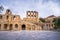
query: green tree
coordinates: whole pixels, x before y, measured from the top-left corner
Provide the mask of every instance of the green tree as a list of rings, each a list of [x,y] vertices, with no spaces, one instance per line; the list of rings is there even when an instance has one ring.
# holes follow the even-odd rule
[[[55,22],[57,18],[55,18],[54,17],[53,22]]]
[[[60,18],[57,18],[53,20],[55,25],[54,29],[55,28],[56,29],[60,29]]]
[[[43,22],[45,22],[45,19],[41,18],[38,19],[41,20]]]
[[[0,6],[0,14],[4,9],[4,7],[2,6]]]

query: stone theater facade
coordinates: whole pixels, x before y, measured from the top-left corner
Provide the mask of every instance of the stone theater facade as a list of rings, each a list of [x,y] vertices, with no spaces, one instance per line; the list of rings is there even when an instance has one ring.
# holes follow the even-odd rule
[[[42,30],[43,27],[42,24],[45,24],[41,22],[38,17],[38,12],[36,11],[27,11],[26,17],[24,18],[22,19],[24,20],[21,19],[19,15],[13,15],[11,11],[12,10],[7,9],[5,13],[6,14],[0,14],[0,30],[5,30],[3,31],[8,30],[8,31],[11,30],[16,30],[14,31],[23,30]],[[43,28],[46,29],[48,27]],[[53,26],[52,27],[53,29]]]

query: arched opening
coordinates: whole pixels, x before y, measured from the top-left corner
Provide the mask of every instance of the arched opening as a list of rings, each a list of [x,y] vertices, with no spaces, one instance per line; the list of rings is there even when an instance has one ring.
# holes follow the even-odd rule
[[[15,24],[15,28],[18,28],[18,24]]]
[[[7,15],[6,19],[8,19],[10,17]]]
[[[13,20],[17,19],[16,18],[16,16],[13,16]]]
[[[7,12],[10,12],[9,8],[8,10],[7,8]]]
[[[4,29],[7,30],[8,24],[4,24]]]
[[[10,24],[9,29],[10,30],[14,29],[13,28],[13,24]]]
[[[42,30],[44,30],[44,26],[46,26],[44,24],[41,26]]]
[[[2,19],[2,15],[0,15],[0,19]]]
[[[26,26],[23,24],[22,26],[22,30],[26,30]]]
[[[0,30],[1,28],[1,23],[0,25]]]

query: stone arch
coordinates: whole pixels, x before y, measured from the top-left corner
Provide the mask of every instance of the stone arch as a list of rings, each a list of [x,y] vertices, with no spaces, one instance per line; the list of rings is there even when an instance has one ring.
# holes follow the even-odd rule
[[[7,15],[6,18],[7,19],[10,17]]]
[[[18,24],[15,24],[15,28],[18,28]]]
[[[1,28],[1,23],[0,25],[0,30]]]
[[[2,19],[2,17],[4,16],[0,15],[0,19]]]
[[[7,30],[8,24],[4,24],[4,29]]]
[[[12,30],[13,28],[13,24],[10,24],[9,26],[9,30]]]
[[[26,30],[26,25],[25,24],[21,24],[23,25],[21,26],[22,30]]]

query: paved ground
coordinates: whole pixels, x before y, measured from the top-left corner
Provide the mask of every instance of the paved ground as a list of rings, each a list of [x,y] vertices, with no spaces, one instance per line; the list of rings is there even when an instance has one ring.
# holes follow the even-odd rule
[[[55,31],[0,31],[0,40],[60,40],[60,32],[55,32],[57,31],[53,32]]]

